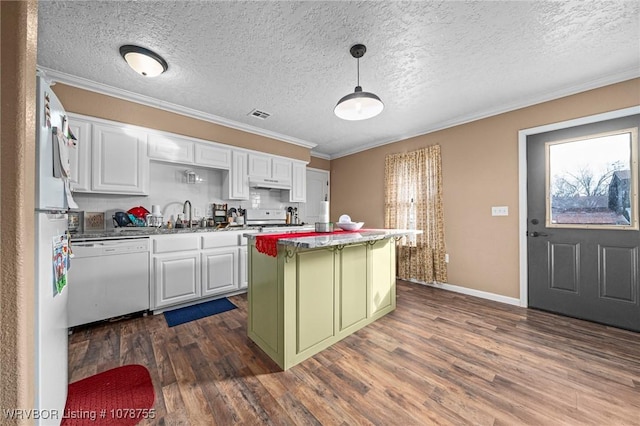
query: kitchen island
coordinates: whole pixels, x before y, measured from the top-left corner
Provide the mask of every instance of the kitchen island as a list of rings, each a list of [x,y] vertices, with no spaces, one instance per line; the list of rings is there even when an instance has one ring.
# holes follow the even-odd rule
[[[396,305],[395,268],[395,238],[423,231],[381,229],[352,232],[338,232],[305,236],[294,233],[280,237],[251,234],[245,235],[249,240],[248,336],[284,370],[310,357],[395,309]]]

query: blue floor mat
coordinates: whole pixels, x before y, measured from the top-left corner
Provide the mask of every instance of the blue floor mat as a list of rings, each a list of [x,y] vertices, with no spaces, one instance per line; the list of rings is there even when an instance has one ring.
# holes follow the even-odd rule
[[[169,327],[171,327],[202,318],[238,308],[226,298],[221,299],[215,300],[170,311],[164,312],[165,318]]]

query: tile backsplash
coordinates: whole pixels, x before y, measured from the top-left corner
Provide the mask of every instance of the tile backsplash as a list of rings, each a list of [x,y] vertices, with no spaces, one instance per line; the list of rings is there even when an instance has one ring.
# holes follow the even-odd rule
[[[223,200],[222,193],[223,171],[214,169],[173,164],[150,161],[150,172],[149,195],[145,196],[75,193],[74,198],[81,211],[105,212],[106,228],[113,228],[112,216],[115,211],[120,210],[126,211],[135,206],[142,206],[151,212],[151,205],[159,205],[165,221],[170,220],[174,222],[178,213],[182,213],[184,200],[190,200],[194,217],[211,216],[211,203],[227,203],[228,207],[284,209],[288,206],[298,207],[298,203],[282,202],[283,191],[251,188],[249,200]],[[195,184],[187,184],[185,170],[193,170],[203,181]]]

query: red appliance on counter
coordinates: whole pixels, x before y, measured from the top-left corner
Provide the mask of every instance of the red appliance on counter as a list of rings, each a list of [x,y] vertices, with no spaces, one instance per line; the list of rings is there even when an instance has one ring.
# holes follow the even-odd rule
[[[150,213],[147,209],[142,206],[138,206],[132,208],[127,211],[127,213],[132,214],[136,217],[141,219],[145,219],[146,220],[147,215],[151,214]]]

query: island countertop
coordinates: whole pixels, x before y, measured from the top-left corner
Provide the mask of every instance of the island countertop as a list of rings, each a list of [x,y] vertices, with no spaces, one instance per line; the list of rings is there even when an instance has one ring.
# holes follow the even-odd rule
[[[280,245],[309,249],[336,246],[381,240],[389,238],[400,237],[410,235],[422,234],[423,230],[389,229],[363,229],[355,232],[337,231],[326,233],[316,233],[319,235],[303,236],[294,236],[301,231],[293,231],[282,234],[292,234],[291,237],[284,236],[278,238],[277,243]],[[256,233],[251,234],[247,233],[242,236],[252,240],[264,234]]]

